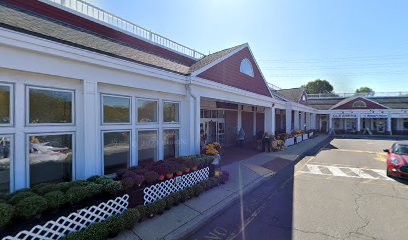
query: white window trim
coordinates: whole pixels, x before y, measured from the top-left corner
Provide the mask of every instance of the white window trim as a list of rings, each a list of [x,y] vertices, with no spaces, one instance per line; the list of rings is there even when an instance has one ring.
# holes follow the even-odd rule
[[[163,119],[163,123],[168,124],[178,124],[180,123],[181,115],[181,102],[179,101],[163,100],[163,107],[162,111]],[[178,104],[178,120],[179,121],[169,122],[164,121],[164,107],[165,103],[173,103]]]
[[[137,132],[135,141],[136,143],[136,158],[137,162],[136,165],[139,165],[139,134],[140,132],[155,131],[156,133],[156,153],[157,159],[153,161],[156,162],[160,160],[159,149],[159,129],[155,128],[142,128],[140,129],[136,129]]]
[[[14,135],[12,134],[0,134],[0,137],[3,137],[10,138],[10,150],[9,157],[10,161],[9,172],[9,193],[11,193],[15,191],[15,185],[14,168],[15,170],[14,161],[15,156],[14,145]]]
[[[0,123],[0,127],[14,127],[14,91],[14,84],[12,83],[8,83],[0,82],[0,86],[5,86],[10,88],[10,97],[9,116],[9,123],[3,124]]]
[[[135,109],[135,113],[136,117],[135,122],[136,125],[148,125],[159,124],[159,120],[160,116],[159,107],[160,109],[159,103],[160,103],[159,99],[145,98],[136,97],[135,102],[136,100]],[[155,122],[139,122],[138,117],[138,101],[140,100],[155,101],[156,103],[156,118],[157,118]]]
[[[165,146],[164,142],[165,138],[164,140],[164,134],[165,130],[178,130],[178,142],[177,140],[178,146],[178,152],[179,154],[177,155],[180,155],[180,152],[181,148],[180,150],[181,143],[180,138],[181,140],[180,135],[180,128],[178,127],[170,128],[172,127],[167,127],[162,129],[163,135],[162,133],[163,139],[163,159],[164,157],[164,144]],[[175,156],[178,157],[180,156]]]
[[[107,175],[105,175],[105,168],[104,149],[104,133],[112,133],[129,132],[129,160],[127,164],[127,168],[131,167],[132,165],[132,130],[130,129],[117,129],[113,130],[105,130],[101,131],[101,160],[102,158],[101,170],[102,176],[112,176],[116,174],[114,173]]]
[[[61,135],[71,135],[72,139],[72,170],[72,174],[70,182],[76,179],[76,150],[76,136],[75,132],[42,132],[40,133],[26,133],[25,141],[26,147],[25,145],[26,151],[25,161],[26,163],[26,184],[27,188],[31,188],[30,177],[30,170],[29,149],[29,145],[30,137],[33,136],[40,136]]]
[[[355,102],[354,102],[352,106],[354,108],[366,108],[367,106],[367,105],[364,101],[360,100],[359,100]],[[364,106],[355,106],[356,103],[360,103],[360,102],[364,103]]]
[[[105,126],[114,125],[131,125],[133,120],[132,117],[133,116],[132,111],[132,98],[131,96],[121,95],[111,94],[105,93],[101,93],[100,104],[101,102],[101,125],[107,125]],[[104,120],[104,98],[105,96],[110,97],[125,98],[129,100],[129,122],[125,122],[109,123],[105,123]]]
[[[25,96],[25,100],[26,105],[25,110],[25,123],[27,127],[48,126],[76,126],[76,117],[75,110],[76,106],[75,97],[75,90],[73,89],[69,89],[55,88],[39,86],[30,85],[26,85]],[[30,123],[29,121],[30,115],[29,94],[29,90],[31,89],[35,89],[52,91],[65,92],[71,93],[72,97],[71,118],[72,123]]]
[[[240,66],[240,72],[248,76],[253,77],[254,77],[254,70],[253,66],[251,62],[248,58],[245,58],[241,61]],[[247,67],[248,65],[249,69],[245,69],[244,67]],[[247,72],[248,71],[250,72]]]

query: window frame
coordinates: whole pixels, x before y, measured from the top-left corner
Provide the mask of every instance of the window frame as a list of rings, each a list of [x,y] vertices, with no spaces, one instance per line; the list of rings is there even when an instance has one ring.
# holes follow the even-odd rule
[[[71,180],[69,181],[74,181],[76,178],[76,132],[74,131],[64,131],[60,132],[56,131],[57,132],[44,132],[36,133],[34,132],[30,133],[26,133],[25,136],[26,142],[25,140],[26,147],[25,145],[26,150],[26,154],[25,159],[26,165],[25,170],[26,168],[26,186],[31,189],[30,176],[30,169],[29,148],[29,140],[31,136],[45,136],[52,135],[50,136],[61,135],[71,135],[72,139],[72,171],[71,169],[72,173]]]
[[[15,159],[14,142],[14,134],[1,134],[0,132],[0,137],[6,137],[10,138],[10,153],[11,159],[10,157],[9,179],[10,183],[9,184],[9,193],[11,193],[15,191],[15,176],[14,172],[15,168],[15,164],[14,159]]]
[[[359,101],[355,101],[352,105],[353,108],[367,108],[367,106],[366,102],[365,102],[361,100],[357,100]],[[362,103],[365,105],[359,106],[355,106],[356,103]]]
[[[240,64],[240,72],[248,76],[253,77],[254,77],[254,69],[253,65],[249,59],[248,58],[244,58],[244,60],[243,58]],[[249,69],[244,69],[246,68],[243,68],[247,66],[251,68]],[[246,70],[250,70],[250,72],[246,72]]]
[[[165,141],[164,136],[165,134],[163,133],[167,130],[178,130],[178,148],[177,146],[178,150],[179,156],[175,156],[178,157],[180,156],[181,139],[180,138],[180,127],[165,127],[167,128],[163,128],[162,131],[163,145],[162,143],[163,153],[163,159],[165,154],[164,148],[165,149],[164,139]]]
[[[181,112],[181,102],[179,101],[163,100],[162,103],[162,122],[165,124],[180,124]],[[164,119],[164,107],[165,103],[174,103],[178,104],[178,121],[170,122],[166,122]]]
[[[132,115],[132,96],[123,95],[104,93],[100,93],[101,99],[100,97],[101,111],[101,125],[109,126],[110,125],[132,125],[133,120]],[[127,98],[129,101],[129,122],[125,122],[109,123],[105,123],[104,120],[104,98],[105,96],[110,97]]]
[[[136,118],[135,121],[135,125],[146,125],[146,124],[150,125],[159,124],[160,120],[160,110],[159,112],[160,107],[160,103],[159,99],[150,98],[146,98],[136,97],[135,100],[135,114]],[[155,122],[139,122],[138,104],[139,99],[140,100],[156,101],[156,118],[157,118]]]
[[[0,127],[14,127],[14,113],[15,115],[14,106],[15,99],[14,90],[14,85],[13,83],[1,82],[0,81],[0,86],[5,86],[10,88],[10,98],[9,115],[9,123],[0,123]]]
[[[135,141],[136,149],[136,158],[137,160],[136,165],[139,165],[140,161],[139,156],[139,134],[140,132],[155,131],[156,133],[156,153],[157,159],[152,161],[155,162],[156,162],[160,160],[160,155],[159,133],[159,129],[157,128],[137,128],[136,131],[136,137]]]
[[[102,162],[101,167],[101,176],[115,176],[115,173],[108,174],[106,175],[105,172],[105,165],[104,146],[104,133],[112,133],[129,132],[129,160],[126,168],[130,168],[132,165],[132,154],[133,149],[132,144],[132,129],[112,129],[108,130],[102,130],[101,133],[101,158]]]
[[[26,85],[25,88],[25,123],[26,127],[50,126],[76,126],[76,113],[75,115],[76,104],[75,97],[76,99],[75,89],[71,89],[57,88],[40,86],[32,85]],[[30,120],[30,97],[29,92],[30,94],[30,89],[46,90],[50,91],[67,92],[71,93],[72,97],[71,118],[72,123],[30,123],[29,118]]]

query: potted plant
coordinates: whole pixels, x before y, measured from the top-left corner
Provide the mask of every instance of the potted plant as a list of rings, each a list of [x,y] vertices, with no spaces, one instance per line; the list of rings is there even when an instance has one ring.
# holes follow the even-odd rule
[[[184,172],[187,173],[191,172],[190,171],[190,168],[189,167],[185,167],[185,168]]]
[[[178,176],[182,176],[183,175],[183,171],[184,173],[186,169],[187,168],[182,165],[179,165],[177,168],[176,175]]]

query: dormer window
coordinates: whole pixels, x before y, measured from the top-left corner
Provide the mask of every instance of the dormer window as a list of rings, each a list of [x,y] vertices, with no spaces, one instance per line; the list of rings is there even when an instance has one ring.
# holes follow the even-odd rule
[[[354,108],[366,108],[367,106],[365,102],[360,100],[355,102],[354,102],[352,106]]]
[[[243,59],[240,65],[240,72],[252,77],[254,77],[254,74],[252,65],[250,61],[246,58],[244,59]]]

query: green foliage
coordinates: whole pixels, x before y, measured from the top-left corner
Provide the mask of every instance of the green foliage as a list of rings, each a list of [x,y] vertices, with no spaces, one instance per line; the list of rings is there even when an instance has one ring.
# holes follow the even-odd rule
[[[49,209],[53,209],[58,208],[64,204],[66,203],[66,199],[64,193],[60,191],[52,191],[54,192],[50,192],[44,195],[44,197],[47,201],[48,210]]]
[[[86,186],[91,182],[84,180],[75,180],[77,181],[72,181],[70,184],[70,188],[75,187],[81,187]]]
[[[119,233],[125,229],[124,227],[125,223],[124,218],[121,216],[112,216],[106,220],[105,223],[106,227],[108,231],[108,236],[110,237],[114,237],[118,235]]]
[[[109,231],[105,222],[99,222],[101,223],[96,223],[92,224],[84,231],[83,232],[82,239],[91,240],[103,240],[107,239],[109,235]]]
[[[141,215],[139,211],[140,210],[136,208],[132,208],[130,209],[129,209],[125,212],[122,215],[122,216],[124,223],[123,227],[126,229],[132,229],[133,226],[141,219]]]
[[[199,184],[197,184],[193,186],[192,189],[194,191],[194,195],[197,196],[199,196],[204,190],[204,188]]]
[[[180,196],[180,201],[183,202],[189,199],[190,198],[189,191],[186,190],[188,189],[185,189],[179,192]]]
[[[0,203],[0,227],[1,227],[9,223],[13,215],[14,210],[13,206],[4,203]]]
[[[170,195],[165,198],[164,197],[164,201],[166,202],[166,209],[170,209],[174,204],[175,200],[173,195]]]
[[[148,210],[149,211],[148,207],[143,205],[140,205],[135,208],[135,209],[139,211],[140,217],[141,219],[147,217],[149,214]]]
[[[19,217],[22,217],[27,219],[31,218],[40,214],[47,209],[47,201],[44,197],[33,195],[35,196],[28,197],[21,200],[15,205],[15,215]]]
[[[317,79],[318,80],[311,81],[307,83],[308,84],[301,86],[304,87],[306,89],[309,94],[329,93],[332,93],[333,89],[333,87],[327,80],[323,80]]]
[[[167,204],[165,200],[163,199],[161,199],[152,204],[156,205],[156,209],[155,207],[156,213],[161,213],[159,214],[163,213],[165,209]]]
[[[66,193],[66,197],[70,204],[76,204],[82,201],[88,197],[89,195],[88,190],[86,186],[75,186],[70,188],[69,188]]]
[[[14,205],[18,203],[20,201],[27,198],[34,196],[38,196],[38,195],[32,192],[26,191],[21,191],[23,192],[18,192],[12,195],[12,196],[7,202],[10,204]]]
[[[181,196],[180,192],[177,192],[173,193],[169,196],[173,196],[172,197],[174,200],[174,204],[177,204],[182,201],[182,194]]]
[[[8,201],[7,200],[9,199],[9,195],[4,193],[0,193],[0,200]]]
[[[55,187],[55,191],[57,191],[66,192],[71,186],[71,182],[60,182],[62,183],[57,183]]]
[[[113,181],[109,182],[111,183],[103,184],[103,190],[108,193],[113,195],[117,193],[122,190],[122,184],[118,181]]]
[[[368,87],[361,87],[355,90],[356,95],[357,94],[361,94],[374,95],[375,93],[376,92],[372,89]]]
[[[89,196],[93,196],[99,194],[103,191],[103,185],[95,183],[91,183],[84,187],[88,190]]]

